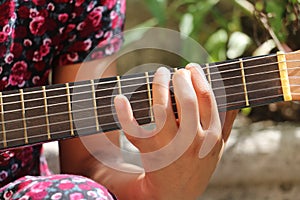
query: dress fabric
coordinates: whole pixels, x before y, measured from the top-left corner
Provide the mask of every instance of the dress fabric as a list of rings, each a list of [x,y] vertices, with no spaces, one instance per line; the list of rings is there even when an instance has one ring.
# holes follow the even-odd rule
[[[49,84],[49,76],[53,66],[57,67],[105,57],[118,51],[123,41],[122,34],[125,17],[125,0],[7,0],[0,0],[0,91],[9,90],[45,85]],[[42,153],[42,145],[33,145],[35,146],[22,147],[11,150],[0,150],[0,199],[66,199],[108,199],[113,198],[105,188],[84,177],[65,175],[51,175]],[[42,192],[37,195],[30,196],[32,190]],[[64,194],[63,186],[70,187],[75,185]],[[100,190],[89,189],[97,185]],[[87,187],[82,187],[85,180]],[[106,198],[102,195],[108,194]],[[49,186],[49,190],[44,188]]]

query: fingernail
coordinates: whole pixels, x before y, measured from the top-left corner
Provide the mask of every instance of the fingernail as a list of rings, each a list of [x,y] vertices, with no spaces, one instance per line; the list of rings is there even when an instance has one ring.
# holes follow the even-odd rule
[[[200,68],[202,67],[197,63],[190,63],[186,65],[186,69],[189,69],[193,67]]]
[[[168,74],[171,72],[165,67],[159,67],[156,72],[158,74]]]
[[[114,99],[114,103],[117,108],[122,109],[122,108],[125,104],[126,98],[125,100],[126,97],[122,95],[117,95]]]
[[[159,84],[165,87],[167,87],[169,83],[170,77],[170,72],[167,68],[163,67],[159,67],[161,68],[158,68],[156,72],[154,77],[153,84]]]

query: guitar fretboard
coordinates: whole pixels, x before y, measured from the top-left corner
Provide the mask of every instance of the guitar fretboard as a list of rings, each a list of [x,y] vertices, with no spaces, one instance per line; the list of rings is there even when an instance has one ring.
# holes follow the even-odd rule
[[[130,100],[134,114],[139,124],[146,124],[152,122],[154,118],[151,110],[152,106],[152,84],[154,72],[143,73],[93,80],[31,88],[22,89],[13,91],[5,91],[0,94],[0,112],[1,116],[0,121],[0,149],[13,147],[73,137],[94,134],[100,132],[106,132],[112,130],[120,129],[113,103],[114,97],[119,94],[123,94]],[[257,106],[279,101],[283,101],[283,91],[280,76],[279,63],[276,55],[270,55],[268,56],[247,58],[202,65],[207,78],[214,92],[217,102],[219,110],[223,111],[242,108],[250,106]],[[176,115],[177,113],[174,97],[171,84],[170,88],[172,96],[173,108]],[[174,72],[175,68],[170,71]]]

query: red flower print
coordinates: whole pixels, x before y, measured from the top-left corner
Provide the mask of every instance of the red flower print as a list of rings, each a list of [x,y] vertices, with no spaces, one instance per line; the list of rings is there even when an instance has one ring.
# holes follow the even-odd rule
[[[67,59],[72,62],[74,62],[78,61],[79,56],[78,55],[78,54],[73,52],[68,54],[67,55]]]
[[[0,45],[0,46],[0,57],[4,57],[5,53],[6,55],[6,49],[7,51],[6,46],[2,45]]]
[[[12,172],[15,172],[18,168],[18,164],[14,163],[11,168]]]
[[[77,25],[76,29],[81,31],[82,30],[83,30],[85,26],[85,22],[81,22]]]
[[[44,5],[46,2],[45,0],[32,0],[32,1],[35,5],[40,6]]]
[[[95,4],[95,2],[93,1],[91,1],[87,8],[88,13],[89,12],[94,8]]]
[[[26,6],[20,6],[18,10],[18,16],[23,19],[25,19],[29,17],[30,11],[28,7]]]
[[[89,50],[91,46],[91,40],[87,40],[85,41],[80,41],[74,42],[74,43],[69,49],[68,47],[68,52],[80,52]]]
[[[23,43],[25,47],[26,46],[31,46],[32,45],[32,41],[29,39],[25,39]]]
[[[50,47],[47,45],[42,45],[39,50],[40,55],[43,57],[47,55],[47,53],[48,55],[50,51]]]
[[[100,42],[99,43],[97,46],[97,47],[101,47],[99,48],[106,46],[110,41],[110,40],[113,36],[113,35],[112,31],[109,31],[105,33],[104,36],[103,40]]]
[[[8,37],[7,33],[4,32],[0,32],[0,43],[4,43],[6,41]]]
[[[46,66],[45,62],[42,61],[34,63],[34,66],[37,71],[42,71],[45,67]]]
[[[4,30],[2,31],[8,34],[10,34],[12,30],[12,29],[8,24],[4,26],[2,30]]]
[[[33,59],[31,59],[35,62],[38,62],[42,60],[42,57],[39,51],[35,51],[33,57]]]
[[[33,8],[31,8],[30,11],[30,15],[29,16],[30,18],[34,18],[38,16],[38,12],[37,9]]]
[[[102,51],[95,51],[97,52],[93,52],[91,55],[91,59],[98,59],[103,57],[104,56]]]
[[[84,198],[82,194],[78,192],[77,193],[73,193],[69,195],[70,200],[80,200]]]
[[[48,193],[45,189],[44,191],[38,192],[33,192],[31,191],[27,193],[26,194],[32,198],[30,199],[44,199]]]
[[[125,14],[126,10],[126,2],[125,1],[121,1],[121,6],[120,10],[122,14]]]
[[[45,24],[44,25],[46,26],[42,27],[47,30],[52,31],[56,29],[57,29],[57,25],[56,21],[50,18],[47,18]]]
[[[51,196],[51,200],[60,200],[62,196],[62,193],[56,193]]]
[[[81,5],[84,1],[85,0],[76,0],[75,5],[77,7]]]
[[[103,9],[102,7],[96,7],[94,10],[89,13],[88,17],[89,19],[92,23],[93,27],[95,27],[99,26],[100,22],[101,22]]]
[[[122,23],[121,19],[115,11],[112,11],[111,15],[112,23],[112,29],[114,29],[119,26],[120,26],[121,22]]]
[[[28,50],[27,50],[25,54],[26,54],[26,58],[29,60],[32,60],[34,55],[34,51],[30,49]]]
[[[29,75],[27,71],[27,63],[23,61],[17,61],[13,66],[11,70],[11,75],[9,77],[9,84],[13,86],[20,85],[24,83],[26,79],[30,78],[27,76]]]
[[[83,190],[87,190],[86,191],[93,189],[91,187],[85,184],[81,184],[77,186],[79,187],[79,188]]]
[[[3,169],[0,173],[0,181],[2,181],[6,179],[8,175],[9,174],[5,171]]]
[[[4,198],[8,200],[9,199],[12,197],[13,193],[11,190],[9,190],[4,193]]]
[[[14,57],[20,57],[22,53],[23,49],[23,46],[19,43],[13,43],[11,47],[11,53],[14,54]]]
[[[71,15],[71,17],[72,19],[76,17],[77,16],[81,16],[83,14],[84,10],[82,6],[78,6],[80,7],[74,7],[73,12]]]
[[[5,80],[0,80],[0,91],[3,91],[6,87],[8,83],[8,81],[4,79]],[[1,161],[1,163],[2,163],[2,162]]]
[[[52,42],[50,38],[46,38],[43,40],[43,44],[49,46]]]
[[[13,15],[13,14],[15,10],[15,5],[13,0],[7,0],[9,1],[5,1],[5,3],[1,4],[0,7],[0,14],[1,12],[0,19],[0,26],[5,26]]]
[[[58,19],[60,22],[65,23],[68,19],[69,15],[66,13],[61,13],[63,14],[59,14]]]
[[[45,22],[45,18],[41,16],[38,16],[34,18],[33,19],[30,23],[29,25],[30,31],[32,34],[41,36],[42,35],[46,32]]]
[[[52,185],[52,182],[48,181],[49,182],[45,181],[41,181],[43,182],[39,182],[35,184],[31,187],[31,191],[35,192],[36,193],[41,192],[45,190],[50,186]]]
[[[47,18],[48,17],[48,13],[47,9],[41,9],[43,10],[39,10],[38,15],[39,16],[43,16],[41,17]]]
[[[69,0],[54,0],[55,3],[69,3]]]
[[[68,181],[63,181],[65,182],[60,183],[58,186],[59,189],[64,190],[69,190],[73,188],[74,186],[74,184]]]
[[[52,3],[49,3],[47,7],[47,10],[52,11],[54,11],[55,7]]]
[[[97,197],[97,193],[94,191],[87,191],[87,195],[93,197],[93,198]]]
[[[117,0],[103,0],[103,5],[107,7],[108,9],[112,9],[115,5]]]
[[[11,53],[10,53],[6,55],[4,60],[5,60],[6,63],[11,64],[14,58],[14,55]]]
[[[17,26],[14,32],[13,35],[14,38],[23,38],[27,36],[27,28],[23,26],[19,26],[18,28]]]

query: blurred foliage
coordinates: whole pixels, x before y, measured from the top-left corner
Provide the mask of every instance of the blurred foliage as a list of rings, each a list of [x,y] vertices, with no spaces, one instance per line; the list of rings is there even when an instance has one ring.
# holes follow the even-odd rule
[[[145,4],[152,15],[152,18],[156,20],[156,25],[159,26],[175,28],[183,34],[191,37],[203,45],[211,57],[212,61],[217,61],[251,55],[266,54],[278,49],[284,51],[299,48],[299,41],[291,41],[299,34],[300,20],[300,0],[256,0],[194,0],[144,0]]]

